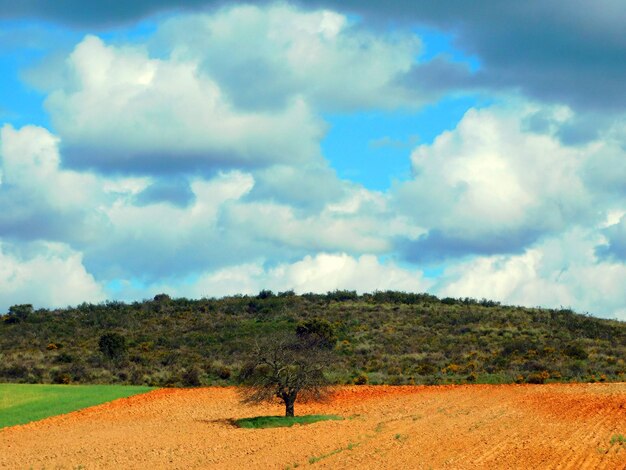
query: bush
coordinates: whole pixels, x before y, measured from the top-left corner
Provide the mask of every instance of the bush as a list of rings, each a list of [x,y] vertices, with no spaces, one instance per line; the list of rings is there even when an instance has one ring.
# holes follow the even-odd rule
[[[331,324],[327,320],[321,319],[311,319],[298,324],[296,328],[296,334],[300,339],[326,349],[333,349],[337,341],[337,337]]]
[[[232,372],[230,368],[226,366],[220,366],[215,370],[216,374],[219,378],[223,380],[227,380],[231,378],[232,374]]]
[[[56,369],[51,371],[51,379],[53,383],[58,384],[69,384],[71,381],[71,377],[67,372],[60,370]]]
[[[154,296],[153,301],[155,302],[162,303],[166,303],[170,301],[172,301],[171,300],[170,296],[164,293],[162,293]]]
[[[108,333],[101,336],[99,342],[99,349],[102,354],[109,359],[114,360],[120,359],[125,355],[127,347],[126,346],[126,339],[121,335],[117,333]]]
[[[526,380],[528,384],[544,384],[546,381],[550,376],[550,375],[547,371],[543,371],[538,373],[533,373],[528,376]]]
[[[19,305],[14,305],[9,308],[9,315],[17,318],[20,320],[25,320],[34,312],[33,305],[29,304],[23,304]]]
[[[201,385],[200,374],[199,370],[195,366],[184,371],[181,378],[182,382],[184,386],[192,387],[196,387]]]
[[[368,377],[366,374],[362,373],[353,379],[353,383],[356,385],[366,385],[368,382]]]
[[[55,362],[60,363],[71,363],[75,360],[74,359],[72,355],[66,352],[62,352],[55,358]]]
[[[266,299],[274,297],[274,293],[270,290],[264,290],[266,289],[262,290],[261,290],[257,296],[258,299]]]
[[[588,358],[588,354],[584,348],[584,347],[579,344],[575,343],[570,343],[563,350],[564,354],[572,358],[583,360]]]
[[[0,375],[7,378],[14,379],[24,379],[28,377],[29,371],[28,367],[21,364],[13,364],[13,365],[0,369]]]

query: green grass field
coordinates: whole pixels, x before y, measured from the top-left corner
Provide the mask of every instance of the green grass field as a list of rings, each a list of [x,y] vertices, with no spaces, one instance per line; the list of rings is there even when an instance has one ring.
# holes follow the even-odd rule
[[[139,386],[93,385],[41,385],[19,384],[0,384],[0,428],[19,424],[23,424],[52,416],[66,413],[91,406],[149,391],[155,387]]]

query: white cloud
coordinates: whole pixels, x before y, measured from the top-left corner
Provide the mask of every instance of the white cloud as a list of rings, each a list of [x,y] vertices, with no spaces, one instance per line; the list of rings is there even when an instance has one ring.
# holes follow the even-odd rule
[[[595,248],[602,238],[588,230],[576,229],[557,237],[553,237],[519,255],[482,257],[448,267],[439,282],[437,290],[441,295],[494,299],[510,304],[558,308],[563,307],[573,308],[577,311],[626,320],[626,292],[623,287],[626,276],[626,264],[596,259]]]
[[[96,302],[104,300],[105,296],[101,286],[86,270],[82,263],[82,256],[65,245],[48,243],[37,245],[34,253],[24,257],[8,251],[6,243],[0,243],[0,311],[6,311],[9,306],[22,303],[32,304],[36,307],[63,307],[80,303],[85,301]]]
[[[583,181],[582,168],[588,158],[588,149],[563,146],[554,136],[523,131],[522,121],[529,110],[528,106],[521,109],[493,108],[469,110],[455,129],[441,134],[432,144],[419,146],[412,154],[414,179],[397,187],[399,209],[419,225],[438,234],[442,240],[455,240],[458,245],[464,245],[471,252],[473,245],[484,247],[478,252],[487,252],[490,245],[496,247],[495,252],[519,249],[546,233],[556,233],[578,223],[594,222],[601,216],[602,208],[594,207],[593,198]]]
[[[72,77],[63,88],[53,91],[45,101],[55,127],[63,139],[67,160],[74,166],[98,166],[111,169],[131,170],[149,173],[167,168],[187,169],[265,165],[280,162],[303,162],[319,158],[318,141],[324,129],[320,120],[313,116],[305,102],[296,96],[279,111],[267,112],[244,112],[235,110],[220,88],[210,77],[199,73],[197,63],[175,59],[156,59],[149,57],[145,49],[109,46],[97,37],[87,36],[75,49],[66,62]]]
[[[409,71],[421,49],[421,43],[415,34],[397,32],[393,34],[377,33],[351,26],[346,16],[327,10],[302,11],[286,4],[278,4],[270,7],[242,6],[221,9],[214,14],[177,17],[166,22],[157,34],[156,43],[164,43],[173,50],[172,56],[179,60],[191,60],[201,64],[203,72],[215,78],[238,106],[250,109],[280,107],[293,96],[301,96],[315,108],[327,110],[349,110],[359,108],[387,108],[419,104],[418,94],[401,86],[395,81],[396,77]]]
[[[420,41],[412,32],[394,33],[374,32],[352,26],[345,16],[327,10],[303,11],[284,4],[264,7],[239,6],[220,9],[213,13],[173,17],[161,23],[151,39],[140,45],[112,45],[95,36],[86,36],[67,58],[45,102],[55,128],[62,139],[65,164],[75,167],[150,174],[177,171],[253,168],[275,165],[321,165],[319,143],[325,131],[325,124],[316,112],[379,108],[416,107],[426,102],[417,91],[407,89],[397,78],[409,71],[420,51]],[[42,69],[40,73],[50,77],[50,70]],[[37,70],[28,74],[37,78]]]
[[[182,206],[159,200],[140,200],[139,196],[152,184],[152,178],[123,178],[107,177],[60,168],[59,139],[44,129],[31,126],[16,130],[7,125],[2,132],[2,183],[0,187],[0,237],[9,237],[14,240],[44,240],[68,243],[83,254],[86,267],[100,280],[136,277],[152,282],[156,279],[181,276],[258,259],[280,262],[320,251],[383,252],[389,249],[388,236],[407,230],[406,222],[387,215],[386,199],[382,194],[368,191],[356,185],[336,182],[331,171],[328,178],[335,184],[337,194],[316,208],[303,211],[286,196],[281,201],[266,198],[272,195],[271,187],[253,195],[256,183],[253,174],[240,171],[221,172],[211,179],[196,177],[189,180],[190,203]],[[283,180],[305,196],[319,189],[323,194],[327,173],[313,174],[313,183],[307,182],[308,172],[287,167],[267,177],[271,186]],[[385,227],[380,227],[381,220],[386,220]]]
[[[38,240],[79,241],[86,243],[93,240],[106,223],[98,205],[105,203],[107,197],[97,176],[87,173],[80,173],[60,168],[60,157],[58,151],[58,139],[45,129],[33,126],[26,126],[18,130],[6,124],[0,131],[0,171],[1,175],[0,194],[0,236],[8,235],[23,239]]]
[[[319,253],[313,256],[306,256],[295,263],[282,263],[272,267],[266,268],[259,262],[237,265],[204,274],[191,284],[174,286],[165,284],[151,287],[149,291],[155,293],[163,291],[179,295],[198,297],[205,296],[220,296],[239,293],[250,294],[258,293],[262,289],[281,291],[292,289],[297,293],[315,292],[322,293],[339,289],[355,290],[360,293],[378,290],[393,290],[423,292],[430,286],[430,282],[424,279],[420,271],[405,270],[390,262],[383,263],[375,255],[364,255],[353,257],[344,253]]]

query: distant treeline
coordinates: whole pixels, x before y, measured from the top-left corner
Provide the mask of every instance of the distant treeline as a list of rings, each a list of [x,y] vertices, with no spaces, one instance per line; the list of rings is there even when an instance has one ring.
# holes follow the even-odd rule
[[[339,290],[322,294],[297,295],[292,291],[275,293],[265,289],[257,295],[192,300],[159,294],[154,299],[130,303],[111,301],[53,310],[36,309],[27,304],[13,306],[0,319],[0,381],[38,383],[118,383],[169,386],[225,385],[233,383],[241,365],[258,337],[282,331],[294,331],[315,321],[331,333],[337,358],[329,372],[333,382],[340,383],[438,384],[473,382],[492,383],[570,381],[624,381],[626,372],[626,323],[574,313],[568,309],[548,309],[507,306],[487,299],[459,298],[438,298],[431,294],[388,291],[359,295],[354,291]]]

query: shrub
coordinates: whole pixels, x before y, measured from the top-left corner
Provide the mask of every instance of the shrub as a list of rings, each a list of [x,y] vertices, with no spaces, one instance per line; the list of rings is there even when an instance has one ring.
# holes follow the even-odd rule
[[[126,346],[126,339],[121,335],[117,333],[108,333],[101,336],[99,342],[99,349],[102,354],[109,359],[114,360],[121,359],[125,355],[127,347]]]
[[[537,373],[533,373],[528,376],[526,380],[528,384],[544,384],[546,381],[550,376],[549,372],[545,371],[544,371]]]
[[[0,375],[12,379],[25,379],[29,373],[29,369],[25,365],[19,364],[13,364],[13,365],[0,369]]]
[[[201,385],[200,374],[199,370],[195,366],[184,371],[181,378],[183,385],[191,387],[196,387]]]
[[[231,378],[232,374],[232,372],[230,368],[226,366],[219,366],[216,370],[216,374],[219,378],[223,380],[227,380]]]
[[[353,383],[356,385],[366,385],[368,382],[368,377],[366,374],[362,373],[361,373],[353,379]]]
[[[588,354],[582,345],[575,343],[570,343],[563,350],[564,354],[570,357],[577,359],[584,360],[588,358]]]
[[[67,372],[60,370],[56,369],[51,371],[51,379],[53,383],[58,384],[69,384],[71,381],[71,377]]]
[[[9,308],[9,315],[17,318],[20,320],[25,320],[34,312],[33,305],[29,304],[23,304],[19,305],[14,305]]]
[[[164,293],[162,293],[154,296],[153,301],[154,299],[154,302],[162,303],[166,303],[170,301],[171,300],[170,296]]]
[[[337,337],[333,328],[329,321],[322,319],[311,319],[298,324],[296,328],[296,334],[300,339],[326,349],[332,349],[336,345]]]
[[[72,363],[74,359],[72,355],[66,352],[62,352],[55,358],[55,362],[60,363]]]
[[[274,297],[274,293],[270,290],[264,290],[261,290],[257,296],[258,299],[267,299],[273,297]]]

